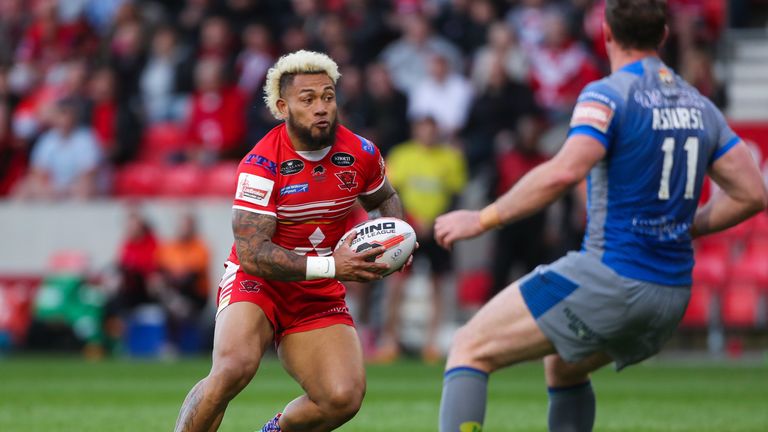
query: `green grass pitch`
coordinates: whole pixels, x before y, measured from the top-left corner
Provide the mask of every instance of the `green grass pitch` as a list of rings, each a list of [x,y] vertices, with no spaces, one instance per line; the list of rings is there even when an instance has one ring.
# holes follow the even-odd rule
[[[171,431],[179,406],[189,388],[207,372],[208,359],[190,360],[173,363],[129,361],[90,363],[72,359],[0,358],[0,432],[38,432]],[[598,398],[597,431],[768,431],[768,367],[764,365],[738,366],[723,364],[689,365],[654,361],[617,373],[607,368],[592,377]],[[442,368],[404,361],[391,366],[373,366],[368,368],[368,392],[361,412],[340,431],[352,431],[436,431]],[[546,431],[546,402],[541,365],[527,364],[495,374],[491,380],[486,431]],[[221,431],[254,431],[301,391],[274,360],[267,360],[252,383],[230,406]]]

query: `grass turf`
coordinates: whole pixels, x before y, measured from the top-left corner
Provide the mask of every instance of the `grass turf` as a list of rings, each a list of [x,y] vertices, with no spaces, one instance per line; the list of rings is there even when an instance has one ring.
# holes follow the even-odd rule
[[[114,361],[88,363],[72,359],[15,358],[0,360],[0,432],[93,431],[171,431],[183,397],[194,383],[208,371],[208,359],[188,360],[175,363]],[[724,364],[687,365],[678,363],[650,362],[616,374],[607,368],[592,378],[598,397],[597,431],[767,431],[768,424],[768,366],[739,366]],[[368,392],[361,412],[340,431],[436,431],[442,368],[404,362],[389,366],[373,366],[368,368]],[[485,431],[546,431],[546,397],[540,364],[527,364],[498,373],[492,377]],[[267,360],[249,387],[231,403],[221,431],[255,431],[301,391],[274,360]]]

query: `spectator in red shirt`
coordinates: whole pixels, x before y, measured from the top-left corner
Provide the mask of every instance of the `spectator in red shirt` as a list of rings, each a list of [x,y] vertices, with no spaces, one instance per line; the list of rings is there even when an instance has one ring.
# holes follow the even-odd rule
[[[140,304],[152,302],[147,289],[148,278],[156,269],[156,253],[158,244],[151,226],[147,220],[137,211],[132,211],[127,215],[125,239],[119,248],[117,265],[120,276],[120,283],[115,297],[111,302],[118,313],[129,310]]]
[[[238,159],[242,157],[242,147],[244,140],[246,128],[245,116],[246,104],[246,97],[238,87],[227,84],[224,80],[224,72],[222,63],[217,60],[208,59],[197,64],[195,74],[196,90],[192,97],[191,110],[187,128],[187,137],[190,147],[186,157],[204,162],[210,162],[220,159]]]
[[[531,82],[538,104],[546,110],[551,120],[556,121],[567,119],[573,107],[578,96],[585,85],[600,78],[600,73],[594,61],[586,49],[572,36],[564,16],[557,12],[550,12],[547,16],[547,24],[543,44],[530,50]]]
[[[120,101],[116,97],[116,90],[119,86],[116,79],[114,70],[108,67],[103,67],[96,70],[90,80],[88,86],[90,109],[89,122],[101,146],[106,159],[114,164],[120,164],[132,159],[138,149],[142,128],[135,105],[125,100]]]

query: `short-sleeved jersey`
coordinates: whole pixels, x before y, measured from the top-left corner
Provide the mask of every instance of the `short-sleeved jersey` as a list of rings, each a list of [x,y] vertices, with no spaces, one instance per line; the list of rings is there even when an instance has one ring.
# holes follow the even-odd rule
[[[265,135],[241,161],[237,174],[237,186],[233,209],[275,216],[278,222],[272,243],[300,254],[312,256],[329,256],[346,229],[346,220],[358,196],[372,194],[381,188],[385,181],[384,163],[377,147],[370,141],[353,133],[343,126],[338,126],[336,142],[329,148],[303,155],[296,152],[290,140],[285,124],[281,124]],[[234,245],[229,260],[239,265]],[[306,281],[300,283],[311,284],[317,281]]]
[[[588,223],[583,249],[599,254],[603,262],[622,276],[663,285],[678,286],[690,285],[693,255],[689,231],[692,224],[706,171],[711,164],[740,141],[712,103],[655,57],[648,57],[624,67],[603,79],[589,84],[582,92],[573,113],[569,135],[584,134],[593,137],[604,145],[607,151],[606,157],[593,168],[588,177]]]

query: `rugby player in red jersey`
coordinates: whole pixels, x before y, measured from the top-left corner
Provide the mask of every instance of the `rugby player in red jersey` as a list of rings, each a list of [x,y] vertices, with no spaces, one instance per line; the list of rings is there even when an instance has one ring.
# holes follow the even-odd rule
[[[335,85],[340,75],[334,61],[324,54],[300,51],[282,57],[268,73],[265,88],[265,101],[274,116],[285,121],[264,136],[243,159],[239,167],[232,222],[235,242],[219,287],[212,369],[188,394],[176,422],[176,431],[216,431],[228,404],[252,379],[266,350],[274,341],[283,366],[305,391],[265,426],[262,431],[331,431],[355,416],[365,394],[365,376],[361,347],[344,299],[345,289],[339,281],[372,281],[380,278],[389,265],[366,261],[382,252],[381,248],[355,254],[349,247],[352,235],[338,251],[333,249],[346,230],[345,219],[358,199],[367,211],[378,210],[382,216],[404,218],[399,197],[386,179],[383,160],[375,145],[338,124]]]

